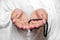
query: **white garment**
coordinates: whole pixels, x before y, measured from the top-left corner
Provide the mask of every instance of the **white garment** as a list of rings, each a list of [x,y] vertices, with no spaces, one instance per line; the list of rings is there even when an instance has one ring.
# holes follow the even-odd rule
[[[16,8],[18,8],[26,12],[29,18],[32,12],[33,11],[40,8],[44,8],[48,14],[48,22],[49,24],[48,29],[48,33],[47,40],[60,40],[59,35],[60,37],[60,30],[59,23],[60,25],[58,18],[59,20],[58,15],[58,14],[56,10],[56,6],[55,8],[56,5],[54,0],[49,0],[51,1],[47,0],[1,0],[0,3],[1,7],[0,5],[0,40],[15,40],[21,40],[19,36],[18,30],[17,32],[16,30],[18,29],[13,28],[14,26],[12,23],[11,19],[10,18],[12,11]],[[11,33],[12,35],[14,33],[14,36],[13,37],[15,37],[15,39],[14,38],[12,39],[12,37]],[[15,31],[12,33],[11,32],[13,30]],[[15,33],[16,33],[16,34],[15,35]],[[22,40],[23,40],[23,39],[22,38]]]

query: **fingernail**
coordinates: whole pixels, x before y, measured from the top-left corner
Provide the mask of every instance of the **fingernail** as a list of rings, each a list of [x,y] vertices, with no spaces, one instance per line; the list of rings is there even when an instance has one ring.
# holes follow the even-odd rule
[[[38,27],[38,24],[35,26]]]
[[[34,28],[36,26],[32,25],[31,28]]]
[[[17,26],[20,28],[22,28],[22,26]]]
[[[16,22],[16,19],[13,19],[13,22]]]
[[[27,25],[26,29],[28,30],[29,28]]]
[[[26,29],[26,26],[21,27],[24,29]]]
[[[44,19],[43,21],[44,25],[46,22]]]
[[[19,28],[22,28],[20,25]]]

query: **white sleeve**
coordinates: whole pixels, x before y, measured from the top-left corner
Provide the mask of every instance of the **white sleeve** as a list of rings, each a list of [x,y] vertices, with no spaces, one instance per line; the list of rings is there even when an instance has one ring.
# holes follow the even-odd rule
[[[2,1],[0,1],[0,28],[4,28],[4,27],[7,27],[9,24],[10,23],[10,16],[11,16],[12,9],[14,8],[14,6],[12,6],[12,4],[10,2],[7,2],[6,0],[2,0]],[[10,4],[8,5],[8,4]],[[9,6],[9,5],[11,5]],[[6,2],[7,2],[7,3]]]
[[[60,21],[60,17],[59,19],[60,15],[60,0],[56,0],[55,2],[55,6],[58,16],[58,21]],[[59,23],[60,25],[60,22]]]

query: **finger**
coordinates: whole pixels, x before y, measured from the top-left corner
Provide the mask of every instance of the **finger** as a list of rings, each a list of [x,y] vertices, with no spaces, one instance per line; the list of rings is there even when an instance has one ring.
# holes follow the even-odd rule
[[[36,11],[34,11],[31,16],[30,19],[38,19],[38,17],[36,15]]]
[[[15,18],[11,21],[14,23],[18,20]]]
[[[47,20],[48,19],[48,15],[47,12],[43,9],[39,9],[37,10],[37,14],[40,18],[42,16],[43,19]]]
[[[40,21],[35,21],[35,27],[38,28],[44,25],[42,20],[38,20]]]
[[[28,21],[27,20],[23,20],[22,24],[23,24],[22,30],[23,29],[28,29]]]
[[[30,19],[38,19],[38,17],[36,15],[36,11],[34,11],[31,16]],[[30,24],[30,29],[35,28],[36,22],[35,21],[31,21]]]
[[[42,21],[44,25],[46,22],[46,20],[44,19]]]
[[[19,9],[15,9],[12,13],[11,19],[18,18],[21,14],[23,12]]]
[[[43,21],[39,20],[38,23],[39,25],[37,26],[41,26],[40,27],[44,25]]]
[[[40,15],[38,11],[38,13],[36,12],[37,17],[41,19],[43,18],[41,14]]]
[[[38,28],[39,26],[39,22],[37,21],[35,21],[35,27]]]
[[[23,26],[23,27],[21,28],[26,29],[27,25],[27,23],[26,22],[22,22]]]
[[[25,21],[25,19],[27,23],[28,19],[25,13],[23,11],[21,15],[18,19]]]
[[[18,28],[22,28],[23,26],[22,21],[20,21],[19,19],[14,23]]]

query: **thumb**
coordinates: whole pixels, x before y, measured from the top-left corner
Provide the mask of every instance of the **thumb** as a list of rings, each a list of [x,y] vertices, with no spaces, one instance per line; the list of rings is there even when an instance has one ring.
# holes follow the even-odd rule
[[[46,21],[44,18],[42,21],[45,25]]]
[[[16,9],[12,12],[11,17],[11,19],[13,19],[17,18],[21,15],[22,11],[20,9]]]
[[[22,12],[20,9],[15,9],[12,13],[11,18],[14,23],[15,23],[17,19],[21,16]]]

